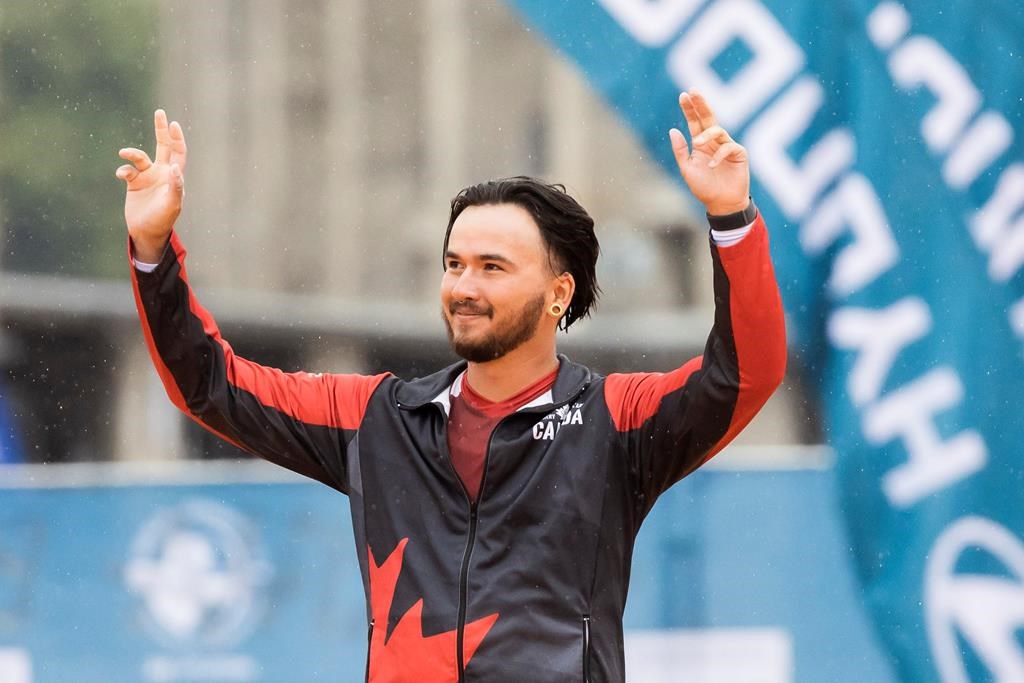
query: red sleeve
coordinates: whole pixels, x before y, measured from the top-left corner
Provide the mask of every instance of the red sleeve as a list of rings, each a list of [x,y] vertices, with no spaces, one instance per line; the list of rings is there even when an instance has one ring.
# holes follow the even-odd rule
[[[325,374],[287,373],[236,356],[229,343],[223,339],[213,317],[199,304],[189,285],[184,263],[186,251],[174,232],[158,267],[150,274],[131,268],[135,299],[146,344],[167,393],[176,406],[207,429],[246,451],[346,491],[345,447],[361,423],[372,394],[388,374],[374,376]]]
[[[760,214],[746,237],[731,247],[712,246],[715,284],[715,322],[702,355],[667,373],[610,374],[605,380],[605,397],[614,425],[626,441],[636,474],[641,477],[648,492],[657,494],[714,456],[746,426],[782,381],[786,364],[786,345],[783,309],[770,257],[768,234]]]

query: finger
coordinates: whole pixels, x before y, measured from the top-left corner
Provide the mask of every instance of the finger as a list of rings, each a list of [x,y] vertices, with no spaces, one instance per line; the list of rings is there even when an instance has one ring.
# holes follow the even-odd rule
[[[685,138],[680,130],[675,128],[671,128],[669,134],[672,149],[678,165],[681,171],[689,158],[689,152]]]
[[[176,121],[172,121],[169,127],[171,154],[171,160],[179,165],[183,173],[185,164],[187,157],[187,147],[185,141],[184,134],[180,124]]]
[[[147,154],[143,151],[136,148],[124,148],[119,151],[119,156],[124,159],[131,161],[140,172],[144,172],[152,166],[152,162]]]
[[[702,127],[707,128],[717,125],[717,120],[713,112],[702,93],[691,87],[690,92],[691,99]]]
[[[118,178],[129,183],[130,183],[139,175],[139,171],[133,166],[129,164],[119,166],[114,175]]]
[[[179,122],[173,120],[169,127],[169,133],[172,150],[180,153],[184,153],[186,149],[186,145],[183,130]]]
[[[171,139],[166,112],[162,109],[157,109],[154,113],[154,123],[155,135],[157,143],[156,152],[156,159],[158,163],[168,163],[171,155]]]
[[[712,141],[716,142],[722,145],[732,142],[731,136],[720,126],[716,125],[706,129],[700,134],[693,139],[693,143],[694,147],[700,146]]]
[[[171,167],[171,171],[173,180],[174,188],[179,197],[183,196],[184,192],[184,179],[181,167],[177,164],[173,164]]]
[[[727,160],[735,162],[743,161],[746,157],[746,150],[742,146],[735,142],[730,142],[721,146],[715,153],[709,162],[709,167],[714,168],[723,161]]]
[[[684,92],[679,95],[679,104],[687,123],[691,139],[700,134],[703,130],[697,113],[689,93]]]

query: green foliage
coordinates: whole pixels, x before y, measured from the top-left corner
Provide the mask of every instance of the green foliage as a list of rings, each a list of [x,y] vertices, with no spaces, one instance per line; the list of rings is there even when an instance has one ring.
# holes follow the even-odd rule
[[[121,162],[116,151],[125,145],[152,147],[151,121],[159,62],[157,39],[158,12],[155,0],[103,0],[44,2],[37,0],[5,0],[0,7],[0,212],[4,227],[0,264],[4,269],[83,276],[117,276],[124,270],[123,185],[112,175]]]

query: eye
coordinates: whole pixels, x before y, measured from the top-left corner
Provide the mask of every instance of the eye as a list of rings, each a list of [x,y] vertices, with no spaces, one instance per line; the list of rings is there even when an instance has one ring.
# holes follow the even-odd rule
[[[500,266],[494,263],[487,263],[484,267],[485,270],[495,271],[499,271],[504,270]]]
[[[460,265],[459,261],[453,260],[449,260],[446,265],[446,270],[457,269]]]

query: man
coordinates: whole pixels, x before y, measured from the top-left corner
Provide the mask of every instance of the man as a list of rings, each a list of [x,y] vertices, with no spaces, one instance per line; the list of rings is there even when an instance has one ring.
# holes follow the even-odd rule
[[[556,354],[555,333],[587,314],[598,293],[594,275],[598,248],[591,217],[561,189],[524,177],[467,187],[453,201],[443,252],[442,313],[453,347],[465,361],[422,379],[403,381],[389,374],[373,376],[284,373],[237,357],[191,292],[183,264],[185,251],[172,229],[183,199],[186,147],[181,127],[156,111],[156,160],[137,149],[124,149],[117,176],[127,182],[126,214],[136,302],[153,361],[173,402],[203,426],[242,448],[348,493],[368,610],[368,681],[556,683],[624,680],[622,623],[634,537],[659,494],[713,456],[747,424],[782,380],[786,360],[783,319],[763,222],[750,201],[747,154],[720,126],[700,93],[679,96],[692,139],[692,152],[679,130],[669,134],[682,176],[707,209],[712,228],[716,315],[705,353],[669,373],[599,375]]]

